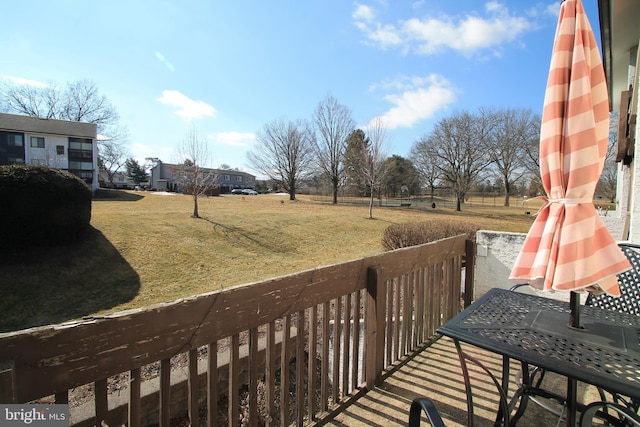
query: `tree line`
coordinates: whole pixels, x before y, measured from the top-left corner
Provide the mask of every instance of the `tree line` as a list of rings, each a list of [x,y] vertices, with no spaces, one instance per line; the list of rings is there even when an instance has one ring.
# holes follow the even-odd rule
[[[379,117],[363,128],[357,128],[351,110],[329,94],[316,107],[310,120],[278,118],[266,124],[257,134],[256,143],[247,156],[248,165],[289,193],[290,200],[295,200],[297,190],[303,183],[312,181],[326,185],[331,189],[332,203],[338,203],[339,189],[348,188],[369,199],[369,213],[371,218],[374,198],[384,195],[391,197],[428,194],[432,200],[437,190],[448,190],[456,199],[456,209],[460,210],[468,193],[489,181],[501,187],[505,206],[509,206],[515,188],[520,194],[524,187],[530,195],[542,194],[538,154],[540,117],[529,109],[515,108],[480,108],[476,111],[461,111],[438,120],[430,131],[413,142],[408,158],[390,154],[386,123]],[[62,86],[55,84],[39,87],[2,82],[0,110],[33,116],[96,123],[98,127],[98,165],[111,183],[116,172],[126,167],[127,173],[139,181],[145,168],[129,157],[127,128],[120,125],[117,111],[92,81],[82,80]],[[597,193],[614,201],[616,184],[615,145],[615,132],[611,132],[609,152]],[[190,160],[196,170],[209,153],[193,129],[183,143],[184,158]],[[614,114],[611,126],[615,130],[617,120]]]
[[[539,184],[538,149],[540,117],[527,109],[494,109],[484,108],[472,113],[464,111],[438,121],[431,132],[422,136],[412,144],[409,159],[396,155],[389,156],[386,124],[380,117],[363,129],[357,129],[350,110],[329,95],[316,106],[312,121],[278,119],[266,124],[258,134],[256,147],[247,156],[252,167],[286,190],[293,201],[299,183],[312,177],[317,182],[324,182],[331,188],[333,204],[337,203],[338,190],[346,186],[357,189],[361,195],[370,197],[370,217],[374,196],[384,194],[389,196],[418,195],[425,189],[433,196],[437,189],[450,189],[457,201],[459,211],[466,195],[472,188],[488,176],[494,176],[503,182],[506,207],[514,184],[526,177]]]
[[[510,206],[510,198],[513,194],[534,196],[544,194],[541,182],[539,162],[540,116],[529,109],[519,108],[480,108],[476,111],[460,111],[437,121],[432,130],[413,142],[408,159],[398,155],[388,155],[388,142],[385,123],[379,118],[363,129],[356,129],[351,111],[330,95],[318,104],[310,121],[278,119],[266,124],[258,135],[256,147],[247,155],[251,166],[288,192],[291,200],[295,199],[296,188],[304,181],[326,184],[331,190],[333,204],[337,203],[339,188],[355,188],[361,196],[370,196],[370,217],[374,197],[384,195],[392,197],[427,194],[433,199],[437,190],[447,190],[456,199],[456,210],[460,210],[469,192],[485,187],[487,182],[493,183],[489,186],[504,195],[504,206]],[[610,144],[604,171],[597,190],[599,195],[614,200],[616,183],[615,144],[615,132],[611,132]],[[611,122],[611,129],[616,129],[615,115]]]

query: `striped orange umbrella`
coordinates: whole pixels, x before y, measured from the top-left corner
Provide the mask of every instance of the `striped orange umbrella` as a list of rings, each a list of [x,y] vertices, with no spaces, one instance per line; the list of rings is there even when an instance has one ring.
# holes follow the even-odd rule
[[[546,199],[529,232],[510,276],[511,280],[518,283],[528,282],[533,287],[544,290],[596,291],[616,295],[620,294],[616,274],[629,269],[630,265],[598,214],[593,203],[593,196],[604,165],[609,133],[609,101],[603,65],[593,32],[580,0],[565,0],[561,6],[554,44],[544,104],[540,140],[540,165],[542,181],[546,194]]]

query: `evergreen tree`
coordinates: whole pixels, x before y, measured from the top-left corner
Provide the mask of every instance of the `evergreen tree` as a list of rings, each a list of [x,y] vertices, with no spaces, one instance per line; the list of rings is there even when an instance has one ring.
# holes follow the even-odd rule
[[[360,194],[369,196],[369,188],[366,181],[362,173],[365,167],[370,143],[369,139],[361,129],[356,129],[348,136],[345,153],[345,173],[347,180],[347,185],[356,186]]]
[[[385,178],[384,187],[388,196],[397,197],[407,196],[420,194],[420,175],[418,171],[410,160],[398,155],[394,155],[387,159],[388,167],[388,171]]]
[[[144,168],[140,165],[138,161],[132,158],[128,158],[125,164],[125,167],[127,172],[127,176],[137,185],[143,182],[147,182],[148,176]]]

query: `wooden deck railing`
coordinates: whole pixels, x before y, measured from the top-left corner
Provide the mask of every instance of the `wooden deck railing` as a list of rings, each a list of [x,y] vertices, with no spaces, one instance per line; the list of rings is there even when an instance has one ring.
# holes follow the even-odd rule
[[[131,427],[155,422],[168,427],[170,419],[185,411],[192,426],[200,424],[199,408],[206,408],[207,425],[239,425],[242,419],[250,425],[301,425],[324,416],[357,391],[375,385],[387,370],[433,336],[437,327],[459,312],[462,264],[473,265],[474,244],[463,235],[445,240],[210,293],[155,306],[77,322],[0,335],[0,403],[22,403],[41,400],[75,404],[79,392],[89,403],[70,408],[73,425],[127,424]],[[470,298],[473,268],[467,268],[467,294]]]

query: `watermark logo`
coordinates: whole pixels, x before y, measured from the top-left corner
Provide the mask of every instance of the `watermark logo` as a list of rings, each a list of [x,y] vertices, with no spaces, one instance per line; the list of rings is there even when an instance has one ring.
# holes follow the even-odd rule
[[[60,427],[69,425],[69,405],[53,404],[49,405],[43,404],[28,404],[20,405],[13,404],[9,405],[0,405],[0,427],[11,426],[27,426],[50,427]]]

